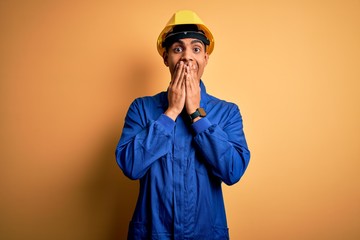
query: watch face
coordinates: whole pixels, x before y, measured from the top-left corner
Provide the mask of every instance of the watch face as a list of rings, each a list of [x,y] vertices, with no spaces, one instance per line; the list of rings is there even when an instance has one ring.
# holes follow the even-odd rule
[[[206,113],[204,109],[203,108],[199,108],[198,110],[200,114],[201,117],[205,117],[206,115]]]

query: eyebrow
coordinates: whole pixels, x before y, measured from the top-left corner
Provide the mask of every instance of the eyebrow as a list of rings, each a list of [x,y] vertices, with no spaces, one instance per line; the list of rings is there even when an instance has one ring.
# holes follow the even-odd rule
[[[198,39],[195,39],[191,41],[191,44],[197,43],[201,43],[204,47],[205,45],[202,41]],[[182,39],[177,40],[179,41],[175,41],[184,45],[185,45],[184,41],[182,41]]]
[[[198,39],[194,39],[194,41],[193,39],[191,43],[193,44],[196,43],[202,43],[200,44],[205,45],[202,41]]]

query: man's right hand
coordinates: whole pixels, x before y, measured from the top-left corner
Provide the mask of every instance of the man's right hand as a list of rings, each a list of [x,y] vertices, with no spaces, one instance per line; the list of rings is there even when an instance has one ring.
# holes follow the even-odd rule
[[[185,103],[185,95],[186,97],[185,88],[185,63],[181,60],[177,65],[168,88],[168,101],[169,105],[167,110],[165,111],[165,115],[166,115],[175,121],[178,116],[182,111],[184,107]]]

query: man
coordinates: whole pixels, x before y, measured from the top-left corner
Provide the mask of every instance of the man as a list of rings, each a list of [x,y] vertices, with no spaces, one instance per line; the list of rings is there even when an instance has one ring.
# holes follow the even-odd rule
[[[131,104],[126,117],[122,135],[116,150],[116,161],[127,177],[140,180],[140,191],[134,214],[129,226],[128,239],[229,239],[225,210],[221,186],[222,182],[230,186],[239,181],[249,163],[250,155],[244,135],[241,115],[236,105],[216,98],[207,93],[201,78],[215,43],[212,34],[195,13],[190,11],[177,11],[160,34],[157,44],[158,50],[170,72],[171,79],[167,92],[162,92],[154,96],[138,98]]]

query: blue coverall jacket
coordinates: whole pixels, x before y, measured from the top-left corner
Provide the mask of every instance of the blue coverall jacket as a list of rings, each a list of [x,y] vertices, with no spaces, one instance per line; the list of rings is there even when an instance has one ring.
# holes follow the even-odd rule
[[[125,175],[131,179],[140,179],[140,190],[134,214],[129,226],[128,239],[140,240],[145,239],[171,239],[218,240],[229,239],[225,210],[221,185],[223,181],[227,186],[238,182],[248,165],[250,156],[243,130],[242,118],[237,105],[216,98],[206,93],[205,86],[201,80],[201,107],[205,109],[207,116],[191,124],[186,114],[180,115],[175,122],[164,114],[168,106],[167,92],[162,92],[154,96],[138,98],[131,105],[126,116],[122,135],[116,149],[116,160]]]

